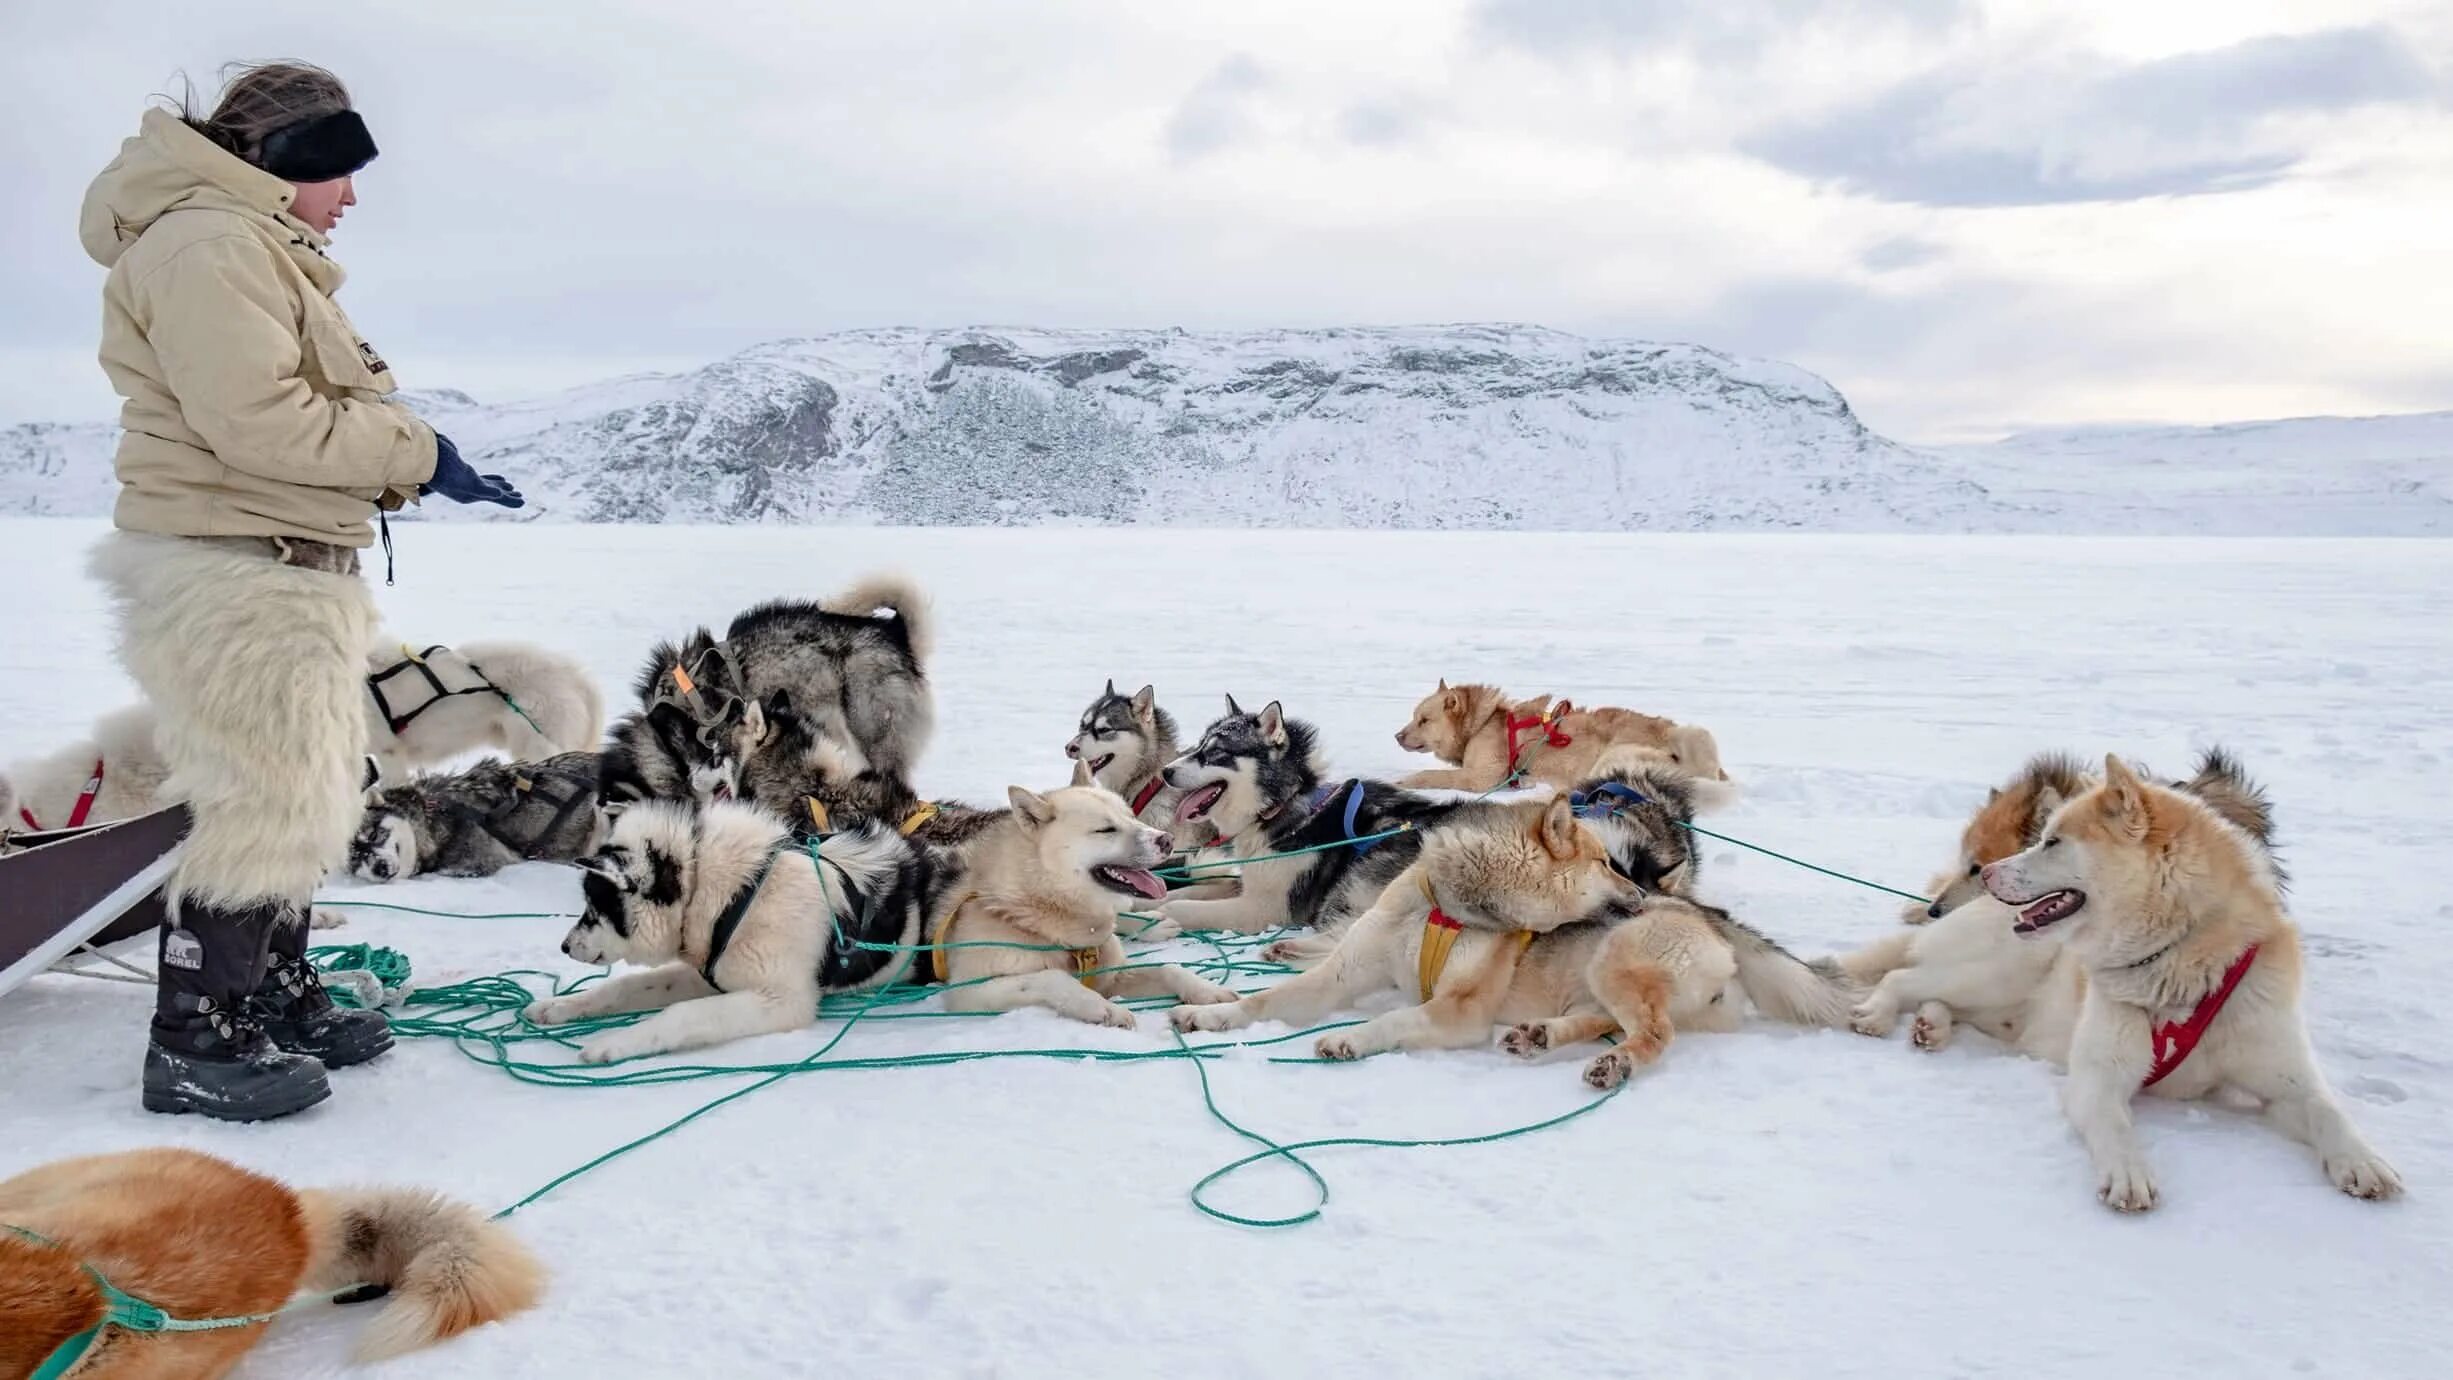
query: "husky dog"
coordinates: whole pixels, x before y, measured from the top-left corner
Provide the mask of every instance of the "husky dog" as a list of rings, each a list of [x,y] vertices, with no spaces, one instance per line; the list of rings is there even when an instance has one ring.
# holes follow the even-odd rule
[[[1181,847],[1204,847],[1216,840],[1216,831],[1206,820],[1178,825],[1174,820],[1174,804],[1180,793],[1166,786],[1164,770],[1179,754],[1176,721],[1155,702],[1155,687],[1147,684],[1131,696],[1122,695],[1111,678],[1098,698],[1083,712],[1076,735],[1066,743],[1066,755],[1082,765],[1091,781],[1123,796],[1146,823],[1171,828]]]
[[[384,779],[490,747],[532,759],[595,747],[603,728],[602,696],[581,666],[558,654],[516,643],[471,643],[458,650],[428,647],[415,661],[403,657],[397,643],[368,653],[367,752]],[[0,825],[58,829],[77,817],[89,783],[98,782],[81,822],[96,824],[137,817],[172,803],[163,792],[170,768],[155,739],[159,715],[153,705],[139,704],[111,712],[98,720],[91,735],[45,756],[13,764],[0,785]]]
[[[2069,800],[2093,790],[2100,783],[2066,755],[2048,754],[2035,757],[1989,799],[1968,826],[1962,854],[1978,857],[1979,886],[1972,899],[1961,899],[1957,872],[1935,879],[1947,908],[1937,922],[1925,924],[1923,907],[1911,907],[1909,919],[1920,928],[1898,930],[1841,960],[1854,979],[1872,987],[1855,1012],[1855,1029],[1872,1036],[1888,1036],[1903,1010],[1915,1010],[1910,1039],[1919,1050],[1938,1051],[1948,1045],[1964,1023],[2024,1052],[2048,1059],[2067,1032],[2046,1017],[2074,1009],[2066,1000],[2075,971],[2057,967],[2052,945],[2020,943],[2003,908],[1980,888],[1982,866],[2010,853],[1987,856],[2009,837],[2020,839],[2013,853],[2035,845],[2050,818]],[[2288,879],[2274,852],[2272,810],[2265,793],[2225,748],[2204,751],[2192,776],[2170,786],[2197,799],[2255,842],[2279,888]]]
[[[2076,1009],[2054,1013],[2051,1057],[2068,1069],[2062,1104],[2094,1163],[2099,1198],[2117,1210],[2135,1213],[2155,1206],[2158,1190],[2134,1136],[2130,1102],[2142,1089],[2183,1101],[2230,1093],[2261,1104],[2272,1125],[2314,1149],[2329,1180],[2351,1196],[2374,1199],[2398,1195],[2402,1181],[2353,1128],[2315,1063],[2301,1010],[2302,960],[2299,940],[2262,843],[2196,795],[2146,782],[2116,757],[2106,758],[2101,784],[2056,810],[2036,845],[1985,867],[1980,878],[1991,896],[2016,914],[2008,928],[2022,937],[2050,934],[2059,940],[2054,975],[2044,986]]]
[[[414,650],[408,643],[384,642],[369,650],[366,707],[370,750],[388,779],[489,747],[521,760],[539,760],[561,753],[595,748],[603,735],[604,713],[601,691],[579,662],[555,652],[518,642],[479,642]]]
[[[921,805],[918,796],[904,779],[873,769],[854,744],[825,734],[810,718],[799,713],[789,690],[777,689],[761,699],[731,702],[723,717],[724,731],[718,768],[722,789],[780,816],[797,821],[809,816],[813,802],[829,828],[868,818],[899,826]]]
[[[1594,773],[1601,753],[1612,746],[1631,745],[1653,749],[1667,765],[1701,780],[1729,783],[1714,737],[1703,728],[1620,708],[1578,709],[1545,695],[1515,703],[1497,686],[1450,685],[1443,679],[1436,690],[1421,700],[1395,739],[1406,751],[1429,752],[1450,766],[1416,773],[1400,782],[1408,787],[1480,791],[1496,788],[1512,776],[1564,786]]]
[[[1325,785],[1313,726],[1287,717],[1276,701],[1251,714],[1227,696],[1227,713],[1207,728],[1194,748],[1166,767],[1165,780],[1182,794],[1175,812],[1179,823],[1211,822],[1240,858],[1270,858],[1240,868],[1240,891],[1232,898],[1176,897],[1160,909],[1168,927],[1145,937],[1161,938],[1183,930],[1229,930],[1254,933],[1293,923],[1333,931],[1366,908],[1420,850],[1419,829],[1484,807],[1476,803],[1437,799],[1379,782],[1359,779]]]
[[[584,1063],[607,1063],[797,1029],[813,1022],[822,996],[883,986],[907,970],[920,939],[932,869],[920,850],[889,827],[868,821],[803,849],[776,818],[743,803],[717,802],[700,809],[681,802],[651,800],[619,813],[602,848],[580,862],[585,910],[561,944],[566,955],[585,963],[648,966],[574,993],[538,1001],[525,1010],[529,1021],[546,1026],[629,1012],[655,1012],[642,1022],[592,1035],[579,1048]]]
[[[416,1350],[531,1308],[542,1294],[544,1268],[508,1229],[468,1207],[419,1189],[299,1190],[194,1150],[156,1148],[54,1161],[0,1182],[0,1220],[39,1235],[39,1241],[0,1229],[0,1376],[29,1376],[51,1358],[82,1380],[210,1380],[225,1375],[265,1335],[263,1326],[155,1333],[105,1326],[76,1360],[61,1355],[113,1308],[102,1281],[191,1320],[276,1313],[300,1290],[329,1293],[360,1284],[390,1296],[357,1345],[357,1361],[370,1362]]]
[[[149,705],[136,705],[109,712],[96,721],[92,735],[48,755],[16,762],[0,780],[0,829],[57,829],[75,822],[97,824],[144,815],[168,803],[162,795],[169,768],[155,741],[156,714]],[[82,819],[78,819],[78,805],[92,793]]]
[[[1964,826],[1955,862],[1934,876],[1925,888],[1934,898],[1927,904],[1910,903],[1902,912],[1902,919],[1911,926],[1935,920],[1984,893],[1978,877],[1984,865],[2021,851],[2039,838],[2044,824],[2063,802],[2089,790],[2094,783],[2077,759],[2067,753],[2051,752],[2034,755],[2007,783],[1990,789],[1986,800]]]
[[[349,871],[365,881],[386,882],[427,874],[468,877],[489,876],[520,860],[573,862],[595,849],[602,832],[597,787],[599,753],[573,752],[531,763],[508,763],[487,759],[459,772],[416,779],[376,791],[350,849]]]
[[[936,882],[931,975],[950,984],[944,1003],[952,1011],[1005,1011],[1040,1005],[1077,1020],[1132,1029],[1137,1018],[1117,997],[1171,996],[1187,1004],[1232,1002],[1236,994],[1175,965],[1127,968],[1117,929],[1120,905],[1157,901],[1166,891],[1149,869],[1167,859],[1173,840],[1136,819],[1124,799],[1101,787],[1068,787],[1042,795],[1017,786],[1009,790],[1010,811],[979,828]]]
[[[1737,1025],[1742,997],[1774,1017],[1803,1025],[1843,1024],[1852,994],[1832,965],[1808,965],[1725,912],[1671,895],[1646,895],[1618,870],[1597,835],[1577,819],[1567,797],[1501,804],[1430,832],[1415,860],[1351,926],[1321,965],[1228,1006],[1178,1009],[1171,1018],[1179,1030],[1229,1030],[1268,1018],[1304,1025],[1382,989],[1404,990],[1420,1003],[1320,1037],[1314,1048],[1321,1057],[1349,1060],[1392,1049],[1463,1047],[1488,1043],[1494,1024],[1510,1024],[1502,1047],[1525,1056],[1623,1031],[1624,1042],[1590,1060],[1583,1076],[1591,1086],[1608,1090],[1662,1055],[1674,1030],[1729,1030]],[[1453,945],[1443,958],[1431,945]]]

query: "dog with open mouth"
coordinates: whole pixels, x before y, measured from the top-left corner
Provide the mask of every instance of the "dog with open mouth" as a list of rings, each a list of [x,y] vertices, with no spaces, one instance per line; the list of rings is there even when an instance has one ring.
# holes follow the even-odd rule
[[[1151,870],[1169,858],[1173,840],[1139,821],[1123,798],[1102,787],[1072,786],[1042,794],[1017,786],[1009,789],[1010,810],[976,828],[958,849],[932,850],[942,865],[932,886],[930,939],[924,975],[946,983],[945,1006],[953,1011],[998,1012],[1039,1005],[1080,1021],[1132,1029],[1138,1022],[1118,998],[1171,996],[1186,1004],[1233,1002],[1237,994],[1173,964],[1128,967],[1117,927],[1122,913],[1161,901],[1167,890]]]
[[[1176,720],[1156,702],[1154,686],[1146,684],[1130,696],[1120,693],[1111,678],[1100,695],[1083,712],[1075,734],[1065,745],[1066,756],[1079,764],[1088,781],[1077,778],[1076,784],[1098,784],[1121,795],[1144,822],[1170,831],[1180,848],[1203,848],[1216,840],[1216,829],[1205,820],[1178,823],[1173,816],[1181,793],[1166,784],[1164,770],[1179,754]]]
[[[1332,933],[1367,908],[1419,852],[1421,829],[1491,807],[1487,803],[1417,793],[1379,780],[1328,778],[1312,725],[1289,717],[1275,700],[1256,712],[1245,710],[1229,695],[1226,714],[1208,726],[1194,747],[1167,767],[1164,778],[1182,793],[1175,810],[1178,823],[1210,822],[1245,865],[1237,869],[1241,885],[1235,897],[1177,896],[1161,909],[1172,929],[1259,932],[1293,923]]]
[[[2058,940],[2058,967],[2075,971],[2078,1002],[2059,1061],[2068,1071],[2061,1102],[2093,1161],[2100,1199],[2121,1212],[2145,1211],[2160,1194],[2135,1136],[2130,1104],[2141,1091],[2182,1101],[2214,1097],[2261,1106],[2269,1123],[2313,1148],[2328,1179],[2348,1195],[2376,1200],[2400,1194],[2401,1178],[2356,1131],[2316,1065],[2301,1007],[2302,959],[2298,931],[2286,912],[2279,883],[2260,841],[2196,794],[2149,782],[2116,757],[2107,757],[2100,785],[2057,810],[2034,847],[1984,867],[1980,877],[1991,896],[2011,911],[2014,934]]]

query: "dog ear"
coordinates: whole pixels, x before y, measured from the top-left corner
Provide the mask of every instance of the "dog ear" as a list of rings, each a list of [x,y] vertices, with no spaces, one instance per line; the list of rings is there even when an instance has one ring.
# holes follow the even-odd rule
[[[1155,694],[1154,685],[1146,684],[1132,697],[1131,707],[1136,718],[1146,724],[1154,718],[1155,704]]]
[[[1102,698],[1113,698],[1118,697],[1118,692],[1114,681],[1110,676],[1105,682]]]
[[[1441,712],[1445,715],[1452,717],[1460,715],[1464,708],[1463,695],[1457,690],[1447,687],[1443,679],[1440,691]]]
[[[2144,783],[2117,755],[2107,754],[2104,778],[2104,811],[2109,818],[2133,837],[2143,836],[2146,831],[2149,805]]]
[[[1443,676],[1438,680],[1437,691],[1443,693],[1447,692],[1449,687]]]
[[[1230,717],[1241,717],[1244,713],[1230,692],[1225,697],[1227,713]]]
[[[1018,785],[1009,787],[1009,802],[1019,818],[1032,827],[1042,826],[1055,820],[1056,808],[1046,797]]]
[[[2038,788],[2030,811],[2029,836],[2040,836],[2049,820],[2062,806],[2064,798],[2057,789],[2049,785],[2043,785]]]
[[[1554,859],[1565,862],[1576,855],[1576,825],[1571,798],[1564,794],[1555,795],[1543,811],[1536,830],[1536,836],[1542,847]]]
[[[1986,803],[1989,804],[1999,799],[2003,792],[2000,787],[1990,787],[1987,792]]]
[[[1289,740],[1282,708],[1279,702],[1273,700],[1264,707],[1258,718],[1258,726],[1264,742],[1272,748],[1284,748]]]
[[[1091,786],[1097,784],[1086,760],[1076,758],[1074,764],[1070,785],[1077,787]]]

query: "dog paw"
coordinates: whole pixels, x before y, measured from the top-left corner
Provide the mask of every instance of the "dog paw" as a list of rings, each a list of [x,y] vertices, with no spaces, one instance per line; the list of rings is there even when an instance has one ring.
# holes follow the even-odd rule
[[[331,929],[345,926],[348,922],[346,917],[338,911],[326,908],[310,908],[309,925],[310,929]]]
[[[1916,1048],[1929,1052],[1939,1052],[1948,1046],[1955,1033],[1954,1021],[1947,1011],[1927,1010],[1919,1014],[1912,1023],[1910,1038]]]
[[[576,1057],[580,1063],[594,1065],[615,1063],[650,1051],[635,1047],[635,1042],[627,1038],[627,1031],[614,1031],[593,1038],[581,1044]]]
[[[1302,953],[1297,940],[1278,940],[1262,947],[1258,952],[1258,956],[1262,961],[1274,963],[1288,964]]]
[[[1587,1064],[1583,1073],[1583,1081],[1596,1090],[1606,1091],[1617,1088],[1631,1076],[1638,1065],[1631,1052],[1623,1048],[1615,1048],[1596,1057]]]
[[[1349,1031],[1335,1031],[1319,1037],[1314,1046],[1315,1056],[1334,1061],[1350,1061],[1360,1059],[1364,1053]]]
[[[1169,1010],[1168,1017],[1175,1030],[1186,1033],[1223,1031],[1235,1027],[1239,1013],[1232,1002],[1212,1005],[1180,1005]]]
[[[2398,1197],[2403,1191],[2403,1183],[2394,1169],[2382,1159],[2371,1154],[2330,1156],[2323,1165],[2330,1181],[2344,1193],[2366,1200],[2384,1200]]]
[[[1192,994],[1179,998],[1186,1005],[1223,1005],[1233,1003],[1240,999],[1239,994],[1231,989],[1211,983],[1203,983],[1193,989]]]
[[[530,1003],[522,1012],[524,1019],[534,1026],[549,1027],[564,1024],[569,1018],[563,1015],[564,1001],[560,998],[545,998]]]
[[[1180,938],[1184,931],[1176,921],[1162,917],[1148,923],[1147,927],[1122,937],[1138,942],[1160,943]]]
[[[1547,1023],[1531,1022],[1517,1025],[1504,1032],[1499,1045],[1506,1052],[1519,1057],[1531,1058],[1549,1049],[1548,1028]]]
[[[1852,1013],[1851,1028],[1863,1035],[1878,1038],[1886,1038],[1891,1034],[1897,1020],[1897,1012],[1887,1003],[1869,999],[1856,1007]]]
[[[1138,1018],[1136,1013],[1130,1009],[1110,1002],[1096,1019],[1098,1024],[1105,1026],[1128,1030],[1138,1030]]]
[[[2098,1196],[2107,1206],[2122,1213],[2142,1213],[2154,1207],[2157,1201],[2157,1190],[2150,1174],[2141,1158],[2134,1156],[2103,1171],[2099,1177]]]

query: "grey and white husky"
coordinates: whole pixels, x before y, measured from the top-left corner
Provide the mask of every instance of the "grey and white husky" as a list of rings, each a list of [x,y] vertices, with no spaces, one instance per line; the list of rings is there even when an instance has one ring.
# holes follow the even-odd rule
[[[351,845],[349,871],[359,879],[386,883],[423,874],[469,877],[489,876],[520,860],[573,862],[594,849],[603,827],[598,806],[598,753],[574,751],[529,764],[487,759],[459,772],[431,775],[371,791],[369,805]]]
[[[905,781],[934,730],[934,698],[925,673],[932,633],[924,596],[915,584],[897,577],[870,577],[830,601],[772,601],[734,617],[721,642],[703,626],[681,642],[654,646],[634,687],[639,707],[614,725],[608,748],[605,795],[617,807],[642,799],[708,799],[730,793],[721,778],[727,737],[748,705],[781,690],[817,735],[853,746],[868,769]]]
[[[1228,697],[1226,714],[1207,728],[1196,746],[1165,768],[1165,780],[1181,793],[1175,818],[1182,823],[1210,822],[1239,858],[1263,859],[1240,867],[1241,892],[1232,898],[1180,897],[1160,908],[1167,922],[1181,930],[1218,929],[1255,933],[1291,923],[1335,931],[1367,907],[1421,850],[1420,830],[1489,807],[1482,802],[1436,797],[1373,780],[1326,781],[1313,726],[1287,717],[1276,701],[1253,714]]]
[[[1176,721],[1156,703],[1154,686],[1146,684],[1131,696],[1122,695],[1111,678],[1081,717],[1076,734],[1066,743],[1066,755],[1078,763],[1075,784],[1098,784],[1123,797],[1142,822],[1171,830],[1179,846],[1189,849],[1205,847],[1217,841],[1216,828],[1206,820],[1180,824],[1174,817],[1174,807],[1182,792],[1167,786],[1163,771],[1180,754]]]

